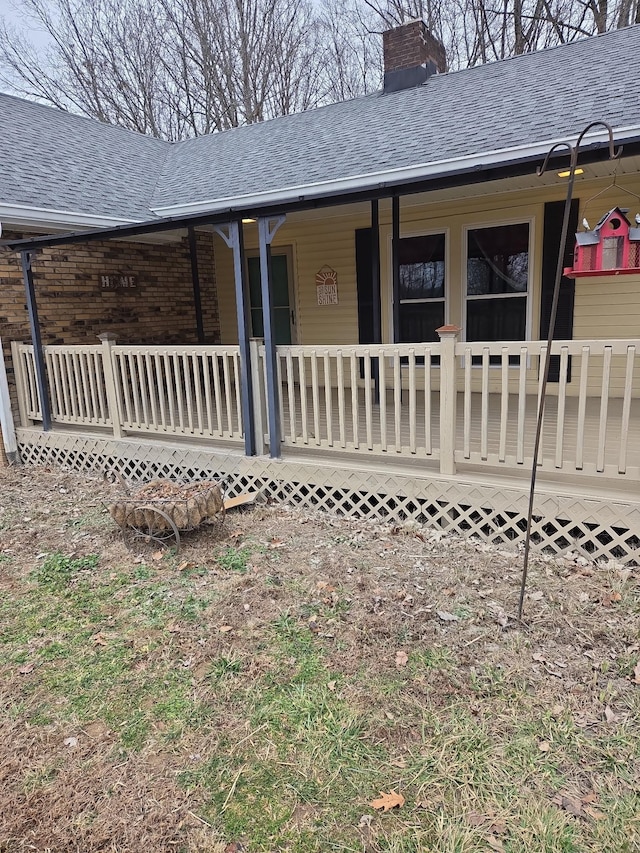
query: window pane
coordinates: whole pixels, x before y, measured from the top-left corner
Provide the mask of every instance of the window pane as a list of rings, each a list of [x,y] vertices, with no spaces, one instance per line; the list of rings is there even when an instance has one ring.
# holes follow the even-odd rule
[[[444,324],[444,302],[435,302],[431,303],[400,304],[400,333],[399,342],[432,342],[440,340],[435,330]]]
[[[468,232],[467,295],[480,295],[518,293],[526,293],[528,283],[528,259],[529,227],[527,223],[472,230]]]
[[[445,241],[444,234],[402,238],[399,245],[400,279],[400,299],[442,298],[444,294],[444,282],[445,270],[444,263]]]
[[[472,300],[467,303],[467,332],[466,337],[468,341],[497,341],[524,340],[526,331],[526,296],[521,298]]]
[[[251,308],[251,316],[252,336],[263,338],[264,336],[264,329],[262,307],[258,308]]]

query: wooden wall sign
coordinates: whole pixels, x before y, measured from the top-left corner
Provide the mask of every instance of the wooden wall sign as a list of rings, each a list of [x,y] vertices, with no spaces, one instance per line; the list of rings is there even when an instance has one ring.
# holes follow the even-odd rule
[[[101,290],[119,290],[136,289],[138,285],[138,276],[134,274],[105,274],[100,276]]]
[[[315,278],[316,282],[317,302],[318,305],[329,305],[338,304],[338,285],[337,272],[325,264],[316,274]]]

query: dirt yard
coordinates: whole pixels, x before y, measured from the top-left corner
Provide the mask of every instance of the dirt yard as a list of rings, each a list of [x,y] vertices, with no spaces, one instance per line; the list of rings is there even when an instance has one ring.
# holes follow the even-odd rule
[[[522,555],[423,528],[338,519],[275,505],[230,512],[225,522],[186,535],[179,554],[143,545],[129,552],[104,506],[121,495],[121,486],[53,469],[0,468],[0,661],[2,704],[0,751],[0,852],[111,853],[183,851],[187,853],[327,853],[429,853],[604,853],[640,851],[640,607],[637,572],[617,565],[589,565],[584,558],[533,558],[523,624],[516,622]]]

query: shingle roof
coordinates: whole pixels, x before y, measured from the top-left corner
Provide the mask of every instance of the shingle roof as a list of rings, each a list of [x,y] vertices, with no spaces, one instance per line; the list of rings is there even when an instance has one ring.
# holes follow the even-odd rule
[[[640,56],[640,29],[639,25],[596,37],[497,62],[430,78],[423,86],[389,94],[380,93],[204,137],[171,144],[0,94],[0,165],[0,202],[17,202],[58,209],[79,210],[134,219],[151,218],[153,209],[250,195],[271,190],[300,187],[482,153],[564,137],[574,138],[592,120],[606,120],[615,127],[640,127],[640,102],[634,82],[620,77],[620,69],[627,67],[630,57]]]
[[[0,93],[0,203],[102,215],[134,220],[150,219],[149,202],[164,160],[171,146],[165,142],[91,119]]]
[[[389,94],[381,93],[177,144],[167,159],[153,199],[154,206],[192,202],[307,184],[470,155],[565,136],[575,137],[588,123],[600,118],[616,126],[640,124],[640,100],[635,84],[621,79],[618,69],[627,67],[630,56],[640,56],[640,25],[535,53],[430,78],[423,86]]]

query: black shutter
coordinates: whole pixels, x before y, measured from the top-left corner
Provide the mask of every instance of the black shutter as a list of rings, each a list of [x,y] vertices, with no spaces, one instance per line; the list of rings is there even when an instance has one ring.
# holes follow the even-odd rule
[[[550,319],[565,203],[565,201],[545,203],[544,218],[541,306],[540,339],[546,340],[548,336]],[[573,338],[573,328],[575,289],[575,280],[563,276],[561,281],[557,314],[554,335],[554,340],[569,340]],[[578,225],[579,200],[573,199],[571,206],[567,240],[563,262],[563,268],[572,266],[575,238]],[[560,370],[560,356],[553,356],[550,365],[549,381],[558,383]],[[569,358],[567,373],[567,381],[571,381],[571,358]]]
[[[363,228],[355,231],[356,256],[356,270],[359,342],[363,344],[375,343],[373,303],[372,260],[372,237],[371,228]]]

